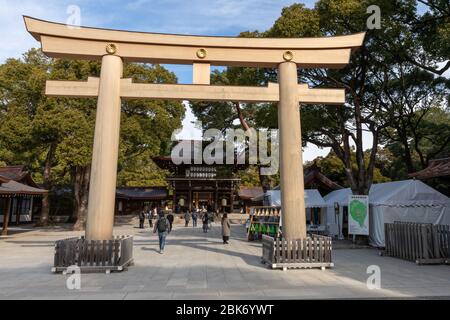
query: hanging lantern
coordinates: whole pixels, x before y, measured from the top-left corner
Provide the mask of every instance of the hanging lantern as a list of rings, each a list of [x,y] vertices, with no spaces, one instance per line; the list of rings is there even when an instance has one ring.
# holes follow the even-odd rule
[[[221,202],[222,206],[227,206],[227,199],[225,198],[223,198]]]
[[[179,204],[180,206],[184,206],[185,202],[184,198],[180,198],[179,200]]]

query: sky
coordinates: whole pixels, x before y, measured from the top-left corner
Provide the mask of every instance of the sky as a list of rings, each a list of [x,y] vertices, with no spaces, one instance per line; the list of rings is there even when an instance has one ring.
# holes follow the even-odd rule
[[[22,14],[46,20],[65,23],[69,23],[73,17],[73,6],[77,6],[80,11],[80,24],[84,26],[139,31],[184,34],[200,35],[235,36],[241,32],[257,30],[264,31],[271,27],[275,20],[280,16],[282,8],[297,2],[303,3],[308,7],[314,7],[314,0],[293,1],[289,0],[141,0],[126,1],[122,0],[44,0],[0,0],[0,36],[3,45],[0,49],[0,64],[10,57],[18,58],[29,49],[40,45],[26,31],[23,23]],[[196,119],[186,103],[186,116],[183,122],[183,128],[177,137],[185,139],[201,137],[201,132],[192,124]],[[192,66],[170,65],[164,65],[177,75],[179,83],[192,84]],[[303,160],[310,161],[319,156],[327,156],[329,148],[322,149],[310,144],[304,149]],[[371,136],[367,133],[364,138],[364,148],[371,148]]]

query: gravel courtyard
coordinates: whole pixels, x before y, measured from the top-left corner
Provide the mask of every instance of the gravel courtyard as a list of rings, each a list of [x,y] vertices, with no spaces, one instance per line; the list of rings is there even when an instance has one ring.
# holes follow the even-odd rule
[[[33,229],[0,239],[0,299],[287,299],[396,298],[450,298],[450,265],[419,266],[411,262],[380,256],[377,249],[337,249],[333,252],[335,267],[324,271],[318,269],[281,271],[268,269],[260,263],[261,247],[259,243],[246,241],[244,226],[233,224],[230,245],[223,245],[220,236],[220,225],[216,224],[209,233],[204,234],[201,229],[177,225],[169,236],[165,254],[157,253],[157,238],[148,228],[143,230],[130,225],[115,226],[115,234],[134,234],[134,265],[126,272],[106,274],[81,274],[81,290],[69,290],[66,286],[67,275],[51,273],[55,240],[82,234],[62,229]],[[381,289],[367,289],[366,281],[369,275],[366,268],[371,265],[379,266],[381,271]]]

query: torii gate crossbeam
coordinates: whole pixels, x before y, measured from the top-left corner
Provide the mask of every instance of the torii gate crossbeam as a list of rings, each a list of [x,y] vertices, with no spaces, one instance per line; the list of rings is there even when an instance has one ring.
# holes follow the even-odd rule
[[[326,68],[341,68],[348,64],[351,52],[362,45],[365,33],[335,37],[287,39],[216,37],[173,35],[112,30],[69,26],[24,16],[26,28],[41,43],[43,52],[50,57],[88,59],[101,59],[102,63],[100,78],[90,78],[85,82],[59,81],[47,81],[46,94],[50,96],[85,97],[98,97],[86,232],[86,238],[93,240],[107,240],[112,238],[117,164],[119,141],[121,99],[160,99],[262,102],[279,102],[278,119],[280,137],[280,162],[283,235],[286,239],[301,239],[306,237],[306,231],[299,103],[343,104],[345,100],[344,89],[310,89],[304,84],[298,84],[297,68],[321,67]],[[193,64],[193,85],[149,84],[134,83],[129,79],[122,79],[123,61],[155,63]],[[279,84],[270,84],[266,87],[210,86],[210,65],[278,68]]]

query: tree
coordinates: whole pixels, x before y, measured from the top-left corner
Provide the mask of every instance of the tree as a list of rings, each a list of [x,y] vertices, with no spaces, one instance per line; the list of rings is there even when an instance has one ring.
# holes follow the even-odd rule
[[[299,71],[299,81],[314,87],[334,87],[345,88],[347,93],[345,107],[336,107],[320,105],[309,106],[301,109],[303,139],[320,147],[330,147],[343,164],[349,185],[356,194],[367,194],[373,181],[379,143],[386,143],[386,133],[394,122],[399,119],[393,110],[403,110],[417,101],[419,95],[408,97],[400,103],[391,99],[386,99],[386,91],[396,90],[395,85],[399,83],[399,75],[402,69],[412,70],[418,76],[416,84],[413,80],[406,82],[405,92],[415,91],[442,92],[442,80],[434,80],[425,66],[435,66],[444,58],[448,58],[446,49],[441,50],[434,32],[439,29],[439,40],[447,35],[447,24],[443,27],[433,22],[440,21],[448,21],[446,17],[447,8],[442,1],[428,1],[430,10],[422,15],[417,12],[417,4],[414,0],[402,1],[380,0],[376,1],[354,0],[319,0],[312,10],[298,3],[283,9],[281,15],[270,29],[265,32],[242,33],[266,37],[301,37],[336,36],[360,32],[366,29],[366,23],[369,15],[365,10],[372,4],[379,5],[382,13],[382,29],[367,30],[365,45],[353,55],[349,65],[341,70],[307,69]],[[239,79],[244,78],[246,84],[259,85],[276,80],[276,70],[265,69],[249,72],[247,68],[229,68],[220,74],[221,79],[228,79],[223,83],[239,84]],[[272,104],[260,104],[256,107],[244,105],[241,113],[250,124],[257,128],[277,128],[277,115],[276,106]],[[238,113],[229,108],[215,109],[213,104],[207,104],[208,108],[198,109],[194,108],[194,112],[207,126],[215,124],[220,121],[228,127],[235,123]],[[373,144],[369,151],[364,149],[363,136],[364,131],[371,132]],[[220,113],[215,119],[208,119],[207,114],[213,110]],[[417,73],[411,60],[421,63],[422,69]],[[432,23],[428,29],[411,27],[418,22],[423,26]],[[442,147],[447,142],[442,141]]]
[[[344,166],[348,182],[354,192],[358,194],[367,194],[374,179],[374,172],[381,135],[390,126],[392,110],[398,103],[392,100],[383,99],[383,88],[391,89],[391,84],[396,81],[401,66],[411,68],[411,64],[404,53],[415,54],[414,58],[418,59],[418,54],[426,49],[421,42],[417,40],[417,33],[410,28],[410,23],[421,18],[418,13],[415,1],[371,1],[353,0],[349,1],[335,0],[319,0],[314,9],[317,15],[306,13],[305,9],[295,5],[285,9],[278,21],[289,32],[283,33],[276,23],[269,33],[274,36],[284,36],[301,37],[313,31],[320,30],[320,35],[325,36],[348,34],[365,30],[367,17],[366,8],[372,4],[379,5],[382,13],[382,30],[368,30],[364,46],[353,57],[350,64],[342,70],[323,70],[319,69],[303,70],[299,77],[300,81],[308,83],[313,86],[334,86],[345,88],[347,92],[347,104],[342,108],[335,108],[327,106],[313,106],[302,109],[304,139],[321,147],[331,147]],[[363,131],[369,131],[373,138],[373,144],[367,157],[363,145]],[[423,85],[422,83],[409,82],[407,90],[414,91],[411,87]],[[435,63],[437,60],[428,55],[428,63]],[[303,24],[314,25],[319,27],[298,27]],[[426,85],[428,89],[436,84],[429,81]],[[355,159],[352,158],[352,144],[355,148]]]
[[[34,171],[38,181],[51,191],[53,187],[71,184],[74,196],[74,210],[72,215],[75,229],[83,229],[88,203],[88,192],[96,107],[96,99],[83,99],[49,98],[43,94],[46,79],[73,80],[87,80],[87,76],[98,76],[100,72],[100,63],[96,61],[83,61],[46,58],[39,50],[33,49],[24,55],[24,59],[10,59],[0,67],[0,160],[10,164],[25,163]],[[155,166],[150,157],[168,149],[172,132],[181,125],[181,120],[184,115],[184,108],[180,102],[154,101],[139,100],[137,101],[125,101],[122,106],[121,131],[119,162],[119,183],[128,184],[125,179],[135,172],[133,184],[151,183],[152,177],[161,180],[162,172],[154,173]],[[125,64],[124,75],[133,77],[134,82],[176,83],[176,76],[158,65],[134,64]],[[43,224],[47,223],[50,204],[48,199],[43,200],[44,211],[41,219]]]
[[[378,96],[380,104],[386,106],[383,116],[387,117],[384,121],[390,125],[381,132],[386,139],[388,144],[398,143],[402,149],[402,157],[406,165],[407,172],[411,173],[428,166],[428,161],[441,153],[450,146],[450,132],[449,121],[450,113],[445,111],[447,103],[445,99],[450,92],[446,85],[446,79],[434,76],[428,72],[421,70],[416,67],[409,68],[399,65],[395,70],[384,71],[397,74],[387,83],[383,82],[383,86],[375,89],[381,92]],[[419,157],[419,167],[413,162],[414,152]]]

